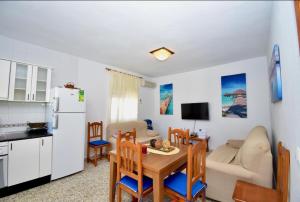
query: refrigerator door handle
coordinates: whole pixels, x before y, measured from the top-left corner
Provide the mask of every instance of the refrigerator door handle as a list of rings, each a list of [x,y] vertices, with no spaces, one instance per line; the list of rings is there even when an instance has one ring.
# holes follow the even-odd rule
[[[52,124],[53,129],[58,129],[58,115],[56,114],[54,115],[53,116],[53,126]]]
[[[58,112],[59,110],[59,97],[55,97],[54,99],[53,106],[53,110],[54,112]]]

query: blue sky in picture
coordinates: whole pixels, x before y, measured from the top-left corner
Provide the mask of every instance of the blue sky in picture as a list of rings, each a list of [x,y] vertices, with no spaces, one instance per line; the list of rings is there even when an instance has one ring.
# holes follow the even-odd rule
[[[222,76],[221,78],[222,94],[222,104],[225,105],[231,105],[233,101],[233,100],[229,98],[224,96],[224,94],[228,93],[232,93],[237,90],[241,89],[246,91],[246,74],[244,73],[240,74],[226,76]]]

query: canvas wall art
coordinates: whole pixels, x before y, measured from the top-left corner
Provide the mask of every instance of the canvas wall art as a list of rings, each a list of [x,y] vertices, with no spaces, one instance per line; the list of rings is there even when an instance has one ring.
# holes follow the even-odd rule
[[[160,114],[165,115],[173,115],[173,84],[163,84],[165,85],[160,85]]]
[[[282,100],[282,87],[281,70],[280,57],[279,46],[276,44],[275,44],[273,49],[271,61],[271,75],[270,77],[272,101],[274,103]]]
[[[222,95],[222,116],[224,117],[243,118],[247,118],[247,102],[246,81],[246,75],[247,74],[243,73],[242,74],[230,75],[221,77]]]

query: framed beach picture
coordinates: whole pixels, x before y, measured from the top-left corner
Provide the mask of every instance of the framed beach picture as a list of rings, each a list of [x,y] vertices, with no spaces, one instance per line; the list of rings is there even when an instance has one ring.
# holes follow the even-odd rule
[[[173,84],[163,84],[165,85],[160,85],[160,114],[163,115],[173,115]]]
[[[247,118],[247,102],[246,81],[246,73],[241,73],[243,74],[239,74],[224,76],[221,77],[222,95],[222,116],[224,117],[241,118]]]

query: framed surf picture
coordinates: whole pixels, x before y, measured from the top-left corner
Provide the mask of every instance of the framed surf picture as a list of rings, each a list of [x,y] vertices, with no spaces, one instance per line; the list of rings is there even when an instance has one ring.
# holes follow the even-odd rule
[[[163,84],[165,85],[160,85],[160,114],[163,115],[173,115],[173,84]]]
[[[280,54],[279,47],[276,43],[273,48],[272,56],[271,61],[271,72],[270,76],[271,90],[272,102],[274,103],[282,100],[282,84],[281,73]]]

